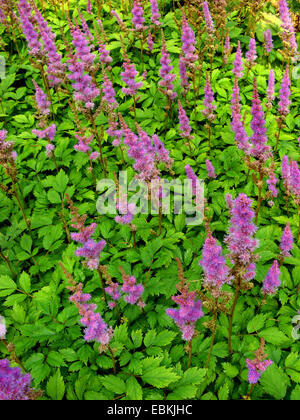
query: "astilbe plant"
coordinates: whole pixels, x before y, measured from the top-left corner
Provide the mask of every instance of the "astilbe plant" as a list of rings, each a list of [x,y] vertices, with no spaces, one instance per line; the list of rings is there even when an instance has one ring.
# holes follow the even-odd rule
[[[269,18],[275,6],[261,0],[244,0],[237,5],[226,0],[173,2],[153,0],[114,1],[90,0],[75,6],[66,1],[36,2],[32,0],[0,0],[1,48],[7,60],[7,74],[0,84],[0,136],[1,194],[0,271],[1,314],[0,319],[0,342],[4,357],[0,362],[0,400],[36,400],[43,394],[33,389],[32,383],[45,387],[46,396],[70,399],[110,398],[115,399],[187,398],[218,399],[263,397],[265,392],[277,398],[299,399],[299,389],[292,385],[297,382],[296,344],[292,343],[289,358],[275,345],[291,328],[282,321],[296,311],[297,300],[294,291],[298,277],[297,261],[300,232],[300,200],[299,139],[296,103],[298,92],[294,77],[299,54],[293,16],[286,0],[280,0],[275,8],[280,18],[280,31],[259,18]],[[195,202],[197,211],[204,210],[204,226],[185,226],[185,214],[164,215],[164,175],[174,181],[175,177],[188,178],[191,187],[185,205]],[[115,215],[92,214],[98,182],[104,178],[116,183]],[[121,169],[146,188],[143,196],[153,214],[139,216],[135,195],[122,190],[116,174]],[[64,203],[68,201],[72,230],[70,234]],[[60,283],[62,273],[66,276],[71,297]],[[204,199],[199,176],[208,180]],[[175,258],[177,262],[179,284],[173,282]],[[282,184],[279,180],[279,159],[282,159]],[[225,204],[224,195],[229,211],[229,228]],[[55,267],[60,260],[61,271]],[[232,91],[231,104],[227,95]]]

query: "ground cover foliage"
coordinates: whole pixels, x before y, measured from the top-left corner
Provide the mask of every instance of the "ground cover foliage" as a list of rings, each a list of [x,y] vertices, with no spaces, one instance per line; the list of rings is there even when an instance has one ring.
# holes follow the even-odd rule
[[[297,326],[300,304],[300,233],[299,110],[300,86],[297,2],[169,0],[53,1],[0,1],[1,64],[0,109],[0,399],[89,400],[181,400],[300,399],[300,343]],[[187,227],[185,214],[134,214],[134,207],[120,202],[117,214],[102,215],[97,212],[97,181],[106,178],[116,180],[120,171],[127,171],[129,180],[178,179],[204,180],[205,216],[202,224]]]

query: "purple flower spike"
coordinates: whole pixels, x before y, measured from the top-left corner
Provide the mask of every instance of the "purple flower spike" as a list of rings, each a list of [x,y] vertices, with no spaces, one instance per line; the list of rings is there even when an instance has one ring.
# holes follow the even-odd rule
[[[291,93],[290,89],[291,83],[289,75],[289,70],[287,66],[283,78],[280,92],[279,97],[280,99],[278,111],[281,116],[284,117],[288,115],[289,111],[289,107],[291,104],[290,97]]]
[[[185,56],[185,61],[187,65],[194,63],[198,58],[198,56],[195,52],[196,46],[195,47],[196,42],[196,38],[194,32],[189,25],[185,14],[183,12],[182,27],[182,35],[181,39],[183,44],[182,46],[182,50]]]
[[[282,23],[283,35],[283,39],[286,44],[289,45],[292,55],[297,55],[298,47],[294,27],[289,10],[288,5],[286,0],[279,0],[279,7],[280,15]]]
[[[179,305],[179,309],[175,309],[171,308],[166,310],[167,315],[171,317],[182,332],[182,339],[186,341],[191,341],[194,336],[195,330],[195,325],[196,321],[204,316],[202,309],[202,302],[195,297],[197,297],[196,292],[188,292],[187,287],[185,287],[181,294],[176,296],[172,296],[172,300]]]
[[[270,109],[272,108],[272,104],[274,100],[275,96],[275,73],[273,69],[271,69],[269,75],[268,87],[267,92],[267,103],[266,105],[268,109]]]
[[[49,115],[50,111],[51,102],[47,100],[47,96],[43,91],[37,84],[34,79],[33,82],[35,89],[35,96],[36,102],[39,112],[43,115]]]
[[[143,82],[135,82],[135,79],[138,74],[138,73],[135,69],[135,65],[133,64],[128,60],[129,61],[123,63],[124,70],[125,71],[121,73],[121,77],[123,81],[127,86],[126,88],[122,88],[122,92],[126,95],[131,96],[135,96],[137,93],[138,89],[139,89],[143,86]]]
[[[242,78],[243,74],[243,67],[242,54],[240,41],[238,41],[238,46],[236,55],[234,63],[234,67],[233,72],[238,79]]]
[[[190,125],[189,124],[189,119],[187,116],[186,112],[182,106],[181,102],[179,101],[178,100],[179,110],[179,116],[180,130],[184,138],[191,138],[191,133],[192,129]]]
[[[214,23],[211,16],[208,4],[205,0],[203,3],[203,10],[206,26],[207,33],[210,35],[213,35],[215,31],[215,28]]]
[[[31,15],[32,9],[29,5],[26,0],[20,0],[18,5],[18,9],[20,17],[21,27],[22,25],[23,32],[27,41],[29,49],[29,54],[35,56],[41,55],[42,46],[39,41],[39,37],[31,21]]]
[[[134,0],[132,12],[133,18],[132,17],[132,22],[136,30],[142,30],[144,27],[145,18],[144,17],[144,10],[139,0]]]
[[[205,109],[201,111],[207,118],[207,119],[211,121],[215,119],[214,111],[216,107],[217,106],[213,105],[214,99],[214,95],[211,86],[208,74],[207,74],[206,78],[206,82],[204,91],[205,95],[204,102]]]
[[[264,33],[265,47],[266,52],[269,53],[273,50],[273,44],[272,33],[270,29]]]
[[[150,30],[147,38],[147,43],[148,47],[151,52],[153,51],[154,43],[153,38],[151,32]]]
[[[294,240],[293,235],[291,231],[290,224],[288,223],[285,228],[281,240],[280,248],[281,250],[281,254],[285,257],[289,257],[291,256],[290,252],[293,248],[293,242]]]
[[[253,222],[255,214],[251,207],[253,201],[244,194],[240,194],[234,201],[230,195],[226,198],[229,205],[231,217],[231,226],[229,230],[229,234],[226,238],[225,241],[228,245],[230,252],[230,257],[233,262],[244,265],[249,271],[249,273],[245,275],[245,280],[248,281],[254,278],[255,274],[255,267],[253,263],[255,254],[254,253],[258,245],[257,241],[254,237],[257,229]]]
[[[0,400],[6,401],[10,400],[33,400],[33,391],[30,387],[32,379],[31,374],[22,374],[20,367],[11,367],[9,360],[5,359],[0,360]]]
[[[251,67],[255,65],[255,62],[257,58],[256,47],[256,42],[254,38],[251,38],[250,41],[249,46],[249,50],[246,54],[246,58],[247,64]]]
[[[253,146],[251,151],[251,155],[262,161],[266,161],[271,155],[271,148],[266,144],[268,140],[266,135],[265,118],[262,108],[258,93],[257,84],[256,80],[254,77],[253,90],[253,95],[251,112],[252,116],[251,127],[253,131],[253,134],[250,140]]]
[[[151,10],[152,13],[151,20],[152,23],[157,26],[160,26],[161,24],[160,20],[159,20],[161,16],[159,12],[158,3],[157,5],[157,0],[150,0]]]
[[[167,52],[165,40],[163,40],[162,54],[161,59],[160,61],[161,65],[160,75],[162,79],[159,83],[160,86],[165,88],[166,89],[164,93],[172,101],[177,97],[177,93],[175,92],[174,91],[174,87],[173,83],[176,78],[176,74],[172,74],[173,67],[171,64],[170,54]]]
[[[214,166],[212,164],[210,160],[206,160],[206,166],[209,178],[216,178]]]
[[[256,384],[259,380],[262,374],[273,362],[270,360],[259,361],[257,360],[252,360],[246,359],[246,361],[249,371],[248,375],[248,379],[250,384]]]
[[[97,308],[97,305],[90,303],[91,297],[89,294],[82,294],[82,284],[78,284],[73,288],[74,294],[70,297],[70,301],[74,303],[78,309],[81,316],[82,317],[80,321],[82,325],[86,327],[85,332],[84,339],[89,342],[94,341],[101,344],[100,348],[102,351],[106,349],[113,336],[113,331],[112,327],[108,327],[104,320],[102,318],[100,314],[95,312]]]
[[[279,265],[277,260],[275,260],[264,281],[262,292],[265,295],[273,295],[275,294],[277,289],[280,285],[281,283],[279,278],[281,273],[280,270]]]
[[[198,262],[202,266],[205,275],[204,280],[205,285],[219,289],[221,289],[224,284],[230,283],[229,274],[229,269],[226,265],[225,257],[222,256],[222,247],[217,245],[217,242],[215,238],[213,238],[212,234],[209,230],[203,249],[203,253],[202,260]]]

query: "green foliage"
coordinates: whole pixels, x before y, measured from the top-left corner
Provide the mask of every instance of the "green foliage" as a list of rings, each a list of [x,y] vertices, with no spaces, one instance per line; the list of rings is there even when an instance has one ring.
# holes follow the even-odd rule
[[[136,247],[133,242],[133,227],[117,225],[113,215],[98,215],[95,204],[99,195],[93,181],[105,178],[99,160],[93,162],[93,172],[88,156],[74,149],[79,124],[90,134],[94,127],[79,108],[75,114],[69,105],[74,93],[67,79],[62,89],[49,88],[52,104],[49,119],[57,124],[54,160],[45,155],[46,139],[37,139],[32,130],[38,128],[39,120],[35,112],[33,78],[44,89],[43,79],[27,49],[26,41],[16,26],[6,27],[0,23],[1,53],[6,60],[6,77],[0,81],[0,128],[8,131],[8,141],[14,141],[17,153],[17,198],[13,193],[13,182],[1,166],[0,174],[0,315],[6,319],[7,341],[0,340],[0,358],[20,359],[23,367],[32,375],[34,388],[43,390],[43,400],[239,400],[247,398],[250,388],[245,359],[253,359],[262,338],[266,343],[266,353],[273,363],[263,374],[251,394],[251,399],[300,400],[300,341],[293,338],[293,319],[300,306],[300,249],[297,237],[299,220],[297,207],[291,199],[287,210],[284,184],[281,179],[280,162],[284,154],[297,161],[300,157],[297,139],[300,128],[299,109],[300,81],[292,78],[292,106],[280,132],[278,153],[274,158],[279,193],[272,208],[268,204],[266,182],[263,188],[264,198],[258,220],[257,238],[259,242],[257,272],[252,289],[240,293],[233,320],[232,355],[228,350],[229,320],[226,312],[219,314],[214,344],[210,353],[211,329],[204,326],[213,316],[204,304],[204,318],[196,323],[197,332],[189,348],[174,322],[166,313],[166,308],[176,307],[171,297],[177,294],[178,273],[176,258],[181,259],[190,290],[203,291],[203,272],[199,262],[206,234],[205,226],[186,226],[186,214],[172,214],[163,216],[162,231],[159,235],[159,216],[138,214],[134,219]],[[251,34],[256,34],[258,62],[241,81],[241,100],[247,133],[252,136],[250,114],[253,78],[257,79],[259,93],[265,111],[267,82],[270,67],[274,68],[276,76],[276,94],[278,98],[285,63],[281,52],[280,21],[273,6],[267,1],[257,22],[253,22],[247,8],[240,10],[240,2],[228,2],[226,26],[233,46],[227,65],[223,66],[221,32],[215,40],[215,53],[211,68],[206,34],[202,24],[198,39],[203,60],[200,74],[196,70],[193,88],[183,96],[178,75],[179,56],[181,52],[181,8],[173,9],[173,0],[164,0],[162,14],[163,30],[176,75],[175,89],[189,116],[193,135],[192,152],[180,133],[176,102],[166,114],[166,98],[159,89],[161,46],[160,30],[155,32],[153,54],[144,46],[143,63],[141,57],[141,39],[134,33],[123,34],[121,43],[119,26],[111,15],[108,2],[104,2],[101,12],[106,44],[113,59],[111,76],[119,104],[118,110],[133,131],[137,122],[149,135],[158,134],[174,161],[172,172],[161,169],[164,178],[184,179],[186,165],[191,165],[199,178],[205,180],[206,216],[215,237],[223,244],[229,227],[229,217],[224,194],[244,193],[253,199],[253,208],[257,207],[258,189],[244,162],[244,153],[236,147],[231,125],[232,68],[238,39],[246,52]],[[96,271],[89,270],[75,254],[77,246],[69,237],[73,230],[66,194],[73,200],[80,215],[86,215],[86,226],[97,222],[94,238],[103,238],[107,243],[100,260],[113,280],[122,283],[119,266],[145,286],[143,297],[146,305],[144,309],[121,300],[115,310],[109,310],[104,301],[102,288]],[[67,279],[60,266],[60,262],[91,297],[104,320],[114,331],[109,350],[100,348],[98,343],[86,342],[77,307],[71,303]],[[132,160],[123,149],[113,147],[111,138],[107,134],[109,115],[97,99],[95,126],[101,141],[109,180],[121,170],[127,170],[131,180],[136,176]],[[292,255],[281,263],[281,287],[276,296],[263,299],[261,291],[263,281],[274,259],[278,259],[280,238],[288,221],[295,239]],[[69,26],[59,4],[55,10],[52,2],[43,2],[45,18],[57,36],[57,47],[67,62],[71,37]],[[147,69],[147,76],[136,100],[136,122],[133,109],[134,101],[122,94],[122,44],[140,75]],[[209,130],[202,112],[206,72],[210,75],[217,107],[216,117],[212,123],[212,150],[209,156]],[[86,13],[86,1],[71,0],[70,18],[78,20],[77,6],[81,9],[93,34],[97,2],[93,1],[93,15]],[[269,145],[275,149],[277,129],[277,100],[267,114],[266,123]],[[131,29],[131,15],[126,1],[112,0],[112,5]],[[268,27],[272,30],[275,49],[268,57],[263,53],[263,34]],[[208,178],[205,161],[208,157],[213,161],[217,176],[213,181]],[[98,86],[103,87],[102,70],[96,66],[93,77]],[[224,291],[234,294],[233,284],[225,286]],[[297,2],[290,1],[291,8],[297,13]],[[94,151],[99,149],[95,138],[91,143]],[[150,4],[144,8],[149,22]]]

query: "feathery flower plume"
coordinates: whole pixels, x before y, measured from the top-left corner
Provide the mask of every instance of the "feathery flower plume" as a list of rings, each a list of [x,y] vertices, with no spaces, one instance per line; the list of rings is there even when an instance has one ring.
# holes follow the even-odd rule
[[[85,331],[84,338],[87,342],[94,341],[101,344],[100,349],[101,352],[106,350],[113,336],[113,331],[112,327],[108,327],[107,325],[99,313],[95,312],[97,308],[97,305],[90,303],[91,298],[91,294],[84,294],[82,290],[82,285],[80,282],[78,285],[74,285],[68,288],[74,293],[70,298],[70,301],[75,304],[78,309],[79,313],[82,318],[80,320],[81,324],[86,327]]]
[[[245,359],[249,370],[248,377],[248,379],[250,384],[256,384],[259,380],[262,374],[267,368],[269,366],[273,364],[272,360],[267,360],[259,362],[257,362],[254,360]]]
[[[259,380],[262,374],[267,368],[269,366],[273,364],[272,360],[266,360],[265,347],[265,343],[264,339],[261,338],[261,343],[259,349],[256,351],[254,353],[256,357],[254,360],[246,359],[246,363],[248,367],[249,371],[248,376],[249,383],[253,385],[257,383]]]
[[[202,258],[199,262],[200,266],[203,268],[205,276],[204,277],[204,285],[207,287],[212,287],[217,289],[221,289],[224,284],[230,283],[229,274],[229,268],[227,267],[225,258],[222,254],[222,247],[218,245],[216,239],[212,236],[212,232],[209,230],[204,244]]]
[[[207,159],[206,161],[206,165],[208,176],[211,178],[216,178],[214,166],[212,165],[211,161]]]
[[[242,57],[241,44],[239,40],[238,42],[238,46],[236,56],[234,61],[234,65],[233,72],[238,79],[242,78],[243,74],[243,64]]]
[[[182,50],[184,54],[184,58],[185,62],[188,66],[195,62],[198,58],[198,56],[195,52],[196,46],[195,47],[196,41],[196,39],[194,31],[191,28],[188,23],[185,13],[183,11],[182,26],[182,35],[181,39],[182,43]]]
[[[279,0],[279,8],[281,20],[282,22],[281,26],[283,30],[283,40],[289,47],[293,56],[297,54],[298,48],[295,32],[294,26],[291,18],[288,5],[286,0]]]
[[[267,103],[266,105],[268,109],[270,109],[272,108],[272,104],[274,100],[275,96],[275,73],[273,69],[271,69],[269,75],[268,85],[267,94]]]
[[[80,133],[76,133],[78,134],[75,134],[75,138],[79,141],[78,142],[74,147],[75,150],[85,153],[89,152],[91,149],[89,145],[92,141],[94,137],[92,134],[90,137],[88,137],[84,135],[80,135]]]
[[[175,92],[174,91],[174,87],[173,83],[176,78],[176,74],[172,74],[173,67],[171,64],[170,54],[168,53],[164,36],[163,37],[162,55],[160,60],[161,66],[160,75],[162,79],[159,83],[160,86],[165,88],[164,94],[172,101],[177,97],[177,93]]]
[[[226,197],[229,206],[231,217],[231,226],[229,230],[229,234],[226,238],[225,241],[228,245],[231,260],[236,264],[240,264],[248,270],[244,277],[245,281],[251,281],[255,276],[255,266],[254,262],[256,258],[255,251],[258,245],[258,241],[254,237],[257,229],[253,222],[255,214],[251,207],[253,201],[244,194],[241,194],[233,201],[231,194]]]
[[[279,265],[277,260],[275,260],[264,281],[262,292],[265,295],[273,295],[275,294],[277,289],[280,285],[281,283],[279,278],[281,273],[280,270]]]
[[[55,137],[56,133],[56,124],[53,123],[51,126],[43,130],[32,130],[32,133],[36,135],[38,138],[43,139],[48,139],[49,141],[53,141]]]
[[[47,100],[47,96],[34,80],[33,79],[33,83],[35,88],[35,96],[37,108],[41,115],[49,115],[50,111],[51,102]]]
[[[109,55],[109,51],[107,49],[105,44],[99,43],[99,50],[100,56],[99,61],[104,64],[111,64],[113,60],[111,56]]]
[[[179,116],[180,130],[183,137],[186,138],[191,139],[191,133],[192,129],[190,125],[189,124],[189,119],[187,116],[186,112],[182,106],[181,102],[179,101],[178,100],[179,110]]]
[[[281,248],[281,254],[285,257],[289,257],[291,256],[290,252],[293,248],[293,242],[294,240],[292,232],[290,226],[290,224],[288,223],[285,228],[281,239],[280,250]]]
[[[46,51],[47,76],[48,76],[50,86],[56,86],[60,85],[63,81],[65,73],[65,65],[62,61],[62,55],[58,53],[57,48],[55,44],[56,35],[48,25],[47,22],[39,11],[34,3],[32,3],[35,12],[36,20],[39,30],[40,35],[43,42],[44,51],[43,52],[44,56]]]
[[[253,87],[253,93],[251,113],[252,116],[251,127],[253,131],[253,134],[250,140],[252,144],[251,154],[258,159],[263,162],[267,160],[272,154],[270,146],[266,144],[268,140],[266,135],[265,118],[262,108],[258,93],[257,84],[256,78],[254,78]]]
[[[300,172],[299,167],[296,161],[292,161],[290,169],[290,186],[291,190],[294,195],[296,199],[296,202],[299,206],[300,204]]]
[[[197,193],[197,186],[199,182],[199,180],[195,173],[194,172],[190,165],[186,165],[185,168],[186,174],[189,179],[192,183],[192,187],[193,195],[196,195]]]
[[[205,0],[203,3],[203,10],[205,21],[207,33],[210,35],[213,35],[215,31],[215,28],[214,23],[211,16],[208,4]]]
[[[268,180],[266,181],[268,185],[269,189],[270,192],[272,197],[275,198],[278,196],[278,190],[276,187],[278,180],[275,175],[273,170],[271,170]]]
[[[251,67],[255,65],[255,62],[257,58],[256,47],[256,42],[254,38],[251,38],[250,41],[249,45],[249,49],[247,53],[246,54],[246,61],[249,67]]]
[[[240,91],[237,78],[235,78],[232,99],[232,108],[231,106],[232,114],[232,119],[231,126],[232,130],[235,134],[235,139],[237,143],[238,148],[242,150],[248,155],[250,151],[250,147],[249,138],[245,130],[244,125],[242,121],[241,111],[240,98]]]
[[[230,38],[229,35],[228,35],[225,40],[224,47],[224,64],[227,65],[228,63],[229,56],[232,49],[230,42]]]
[[[287,66],[282,81],[281,89],[280,91],[279,98],[280,98],[278,111],[281,116],[284,117],[289,114],[289,107],[291,104],[290,97],[291,93],[290,89],[291,83],[289,75],[289,70]]]
[[[127,61],[123,63],[124,70],[121,74],[122,81],[129,87],[123,88],[122,87],[122,91],[125,95],[134,96],[137,94],[138,89],[139,89],[143,86],[143,82],[135,82],[135,79],[138,74],[138,73],[135,69],[135,65],[131,63],[128,58],[128,60]]]
[[[42,46],[39,40],[39,36],[34,27],[31,21],[32,8],[31,7],[26,0],[19,0],[18,7],[19,14],[20,16],[20,20],[23,32],[28,44],[29,50],[29,54],[35,56],[40,55],[42,50]]]
[[[145,18],[144,17],[144,10],[139,0],[134,0],[133,4],[133,8],[131,12],[133,16],[132,21],[133,24],[136,30],[142,30],[144,27]]]
[[[272,33],[270,29],[268,29],[268,30],[264,32],[265,49],[267,53],[270,53],[273,49],[273,42]]]
[[[20,367],[11,367],[9,360],[5,359],[0,360],[0,400],[6,401],[11,400],[35,400],[40,396],[37,392],[30,388],[32,378],[30,374],[22,374]]]
[[[87,13],[92,14],[92,7],[91,0],[88,0],[87,3]]]
[[[175,303],[179,305],[179,309],[170,308],[166,310],[167,315],[171,317],[182,332],[182,339],[189,342],[193,339],[195,332],[195,324],[197,320],[204,316],[202,309],[202,302],[197,299],[197,293],[194,291],[189,292],[189,284],[186,282],[181,264],[178,259],[179,273],[179,278],[180,282],[176,286],[180,294],[171,298]]]
[[[107,74],[105,70],[103,68],[103,91],[104,95],[102,99],[107,105],[109,110],[111,111],[116,108],[118,107],[118,102],[117,102],[115,97],[116,93],[113,87],[113,85]]]
[[[152,23],[157,26],[160,26],[161,24],[160,20],[159,20],[161,16],[159,12],[158,3],[157,5],[157,0],[150,0],[151,10],[152,13],[151,20]]]
[[[204,91],[205,95],[204,102],[203,101],[205,108],[202,112],[207,118],[207,119],[211,121],[215,119],[214,111],[216,107],[217,106],[213,105],[214,99],[214,95],[211,86],[208,74],[206,76],[206,82]]]
[[[120,266],[120,270],[122,274],[123,285],[121,289],[126,295],[124,296],[124,300],[132,305],[137,304],[142,310],[145,306],[145,304],[141,297],[144,291],[144,286],[141,284],[137,284],[137,279],[133,276],[126,275],[126,274],[122,268]]]
[[[154,43],[153,38],[151,32],[152,31],[149,31],[147,39],[147,44],[150,51],[153,51]]]
[[[187,68],[186,63],[184,58],[181,54],[180,56],[179,61],[179,72],[181,81],[181,85],[184,90],[186,91],[190,88],[189,77],[188,79]]]

